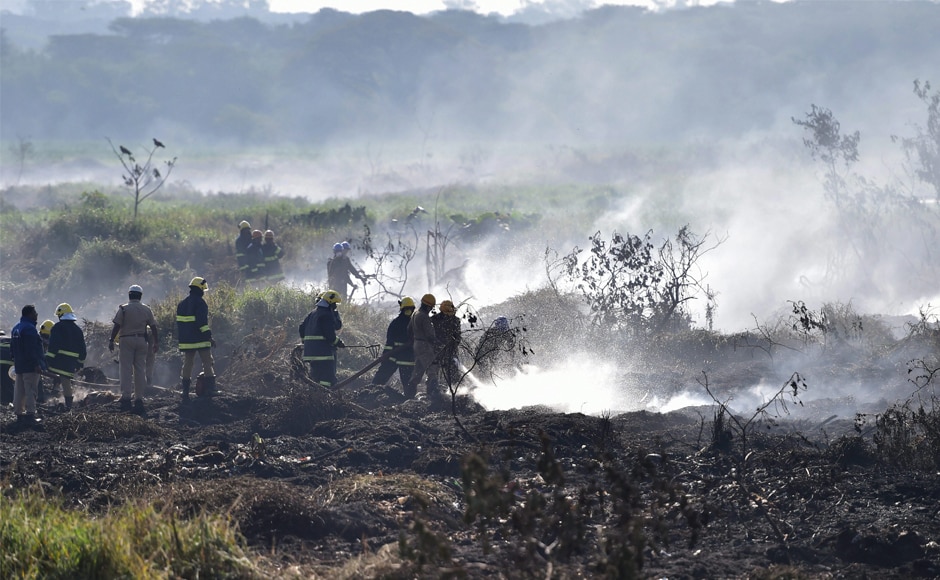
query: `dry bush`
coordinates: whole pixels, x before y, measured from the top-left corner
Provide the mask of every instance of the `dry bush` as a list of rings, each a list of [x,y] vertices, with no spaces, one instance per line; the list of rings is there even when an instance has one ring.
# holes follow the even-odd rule
[[[140,416],[120,413],[89,413],[78,411],[74,411],[50,418],[46,424],[46,431],[57,441],[72,441],[77,440],[95,442],[111,442],[126,438],[140,436],[158,439],[170,439],[176,434],[163,428],[151,421],[146,420]]]
[[[252,477],[234,477],[204,481],[188,481],[175,484],[168,489],[154,489],[152,500],[158,504],[165,502],[184,514],[192,516],[202,513],[224,513],[237,523],[241,533],[250,538],[273,536],[281,537],[288,534],[303,538],[319,538],[326,534],[325,520],[319,516],[320,506],[308,487],[296,486],[277,479],[260,479]]]

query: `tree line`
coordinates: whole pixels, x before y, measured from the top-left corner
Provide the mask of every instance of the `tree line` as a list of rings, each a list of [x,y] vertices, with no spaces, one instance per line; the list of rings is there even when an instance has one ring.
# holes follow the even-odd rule
[[[533,27],[471,12],[450,10],[423,16],[385,10],[357,15],[325,9],[302,21],[275,23],[247,17],[203,21],[164,16],[114,18],[105,32],[56,34],[40,50],[18,46],[6,29],[0,39],[1,124],[5,141],[22,134],[37,139],[149,138],[154,125],[168,138],[223,139],[241,144],[315,143],[355,136],[394,138],[422,135],[445,139],[485,140],[511,133],[519,139],[584,138],[599,142],[655,138],[659,140],[704,133],[719,137],[771,126],[781,103],[805,103],[808,95],[837,95],[873,84],[901,86],[912,78],[928,78],[940,54],[940,36],[931,24],[940,21],[940,5],[932,2],[860,3],[752,3],[657,12],[631,7],[603,7],[584,13],[582,17]]]

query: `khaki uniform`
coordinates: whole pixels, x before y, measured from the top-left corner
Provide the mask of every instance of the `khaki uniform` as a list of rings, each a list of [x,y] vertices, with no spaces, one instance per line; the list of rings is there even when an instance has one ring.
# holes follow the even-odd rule
[[[440,394],[438,381],[433,366],[437,352],[438,340],[429,316],[430,308],[423,304],[412,316],[409,325],[414,338],[415,367],[410,381],[405,390],[405,398],[413,398],[417,392],[417,387],[427,373],[427,394],[433,398]]]
[[[112,322],[120,326],[119,334],[120,340],[120,378],[122,401],[131,399],[133,386],[133,398],[142,400],[144,391],[147,384],[147,364],[148,350],[153,348],[148,341],[148,327],[156,329],[156,322],[150,307],[137,300],[130,300],[127,304],[121,305]]]

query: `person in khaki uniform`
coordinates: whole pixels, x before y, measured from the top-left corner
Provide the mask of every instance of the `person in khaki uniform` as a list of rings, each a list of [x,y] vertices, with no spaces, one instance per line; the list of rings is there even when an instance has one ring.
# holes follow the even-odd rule
[[[112,321],[113,325],[109,343],[109,351],[114,352],[115,339],[119,337],[121,401],[120,399],[121,410],[128,411],[132,410],[132,385],[133,387],[133,410],[141,415],[144,411],[143,395],[147,382],[146,373],[147,349],[157,350],[159,334],[153,313],[149,306],[141,302],[142,288],[138,285],[131,285],[128,290],[129,302],[120,306]],[[148,332],[152,332],[153,344],[148,342]]]
[[[430,319],[430,314],[436,303],[436,297],[431,294],[426,294],[422,297],[419,309],[413,314],[409,323],[409,327],[414,339],[415,367],[411,378],[405,389],[404,396],[409,399],[416,397],[418,384],[427,376],[427,393],[429,401],[433,404],[441,403],[442,399],[434,363],[440,342],[437,337],[434,327]]]

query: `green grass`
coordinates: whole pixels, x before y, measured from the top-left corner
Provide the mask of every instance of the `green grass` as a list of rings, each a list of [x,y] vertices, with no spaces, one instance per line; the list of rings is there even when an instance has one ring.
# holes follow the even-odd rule
[[[0,504],[0,577],[30,579],[103,578],[125,578],[148,579],[188,577],[239,578],[259,578],[264,577],[250,561],[243,540],[233,525],[222,516],[204,514],[191,519],[178,519],[171,508],[158,511],[148,504],[130,504],[116,507],[101,515],[64,507],[59,498],[46,496],[39,488],[6,493]]]

